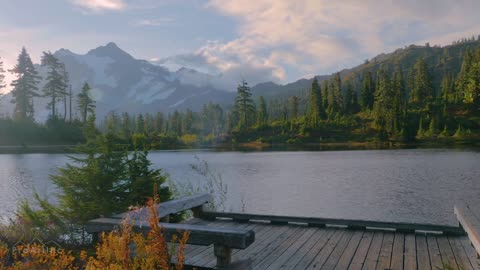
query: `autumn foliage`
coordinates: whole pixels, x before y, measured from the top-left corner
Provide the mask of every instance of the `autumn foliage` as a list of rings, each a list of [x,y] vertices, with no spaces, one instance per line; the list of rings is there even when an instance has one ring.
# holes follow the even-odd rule
[[[50,248],[37,244],[27,244],[10,249],[5,245],[0,243],[0,270],[36,269],[40,270],[49,269],[55,270],[66,269],[84,269],[91,270],[95,269],[120,270],[129,269],[148,270],[152,269],[175,270],[182,270],[185,259],[184,254],[186,243],[189,236],[188,232],[173,236],[168,243],[165,238],[163,228],[158,222],[158,214],[155,207],[158,197],[153,198],[146,203],[150,213],[148,221],[151,229],[146,235],[132,231],[134,222],[126,218],[119,230],[101,234],[101,240],[95,247],[95,255],[87,257],[87,251],[82,250],[75,257],[71,251],[66,251],[60,248]]]

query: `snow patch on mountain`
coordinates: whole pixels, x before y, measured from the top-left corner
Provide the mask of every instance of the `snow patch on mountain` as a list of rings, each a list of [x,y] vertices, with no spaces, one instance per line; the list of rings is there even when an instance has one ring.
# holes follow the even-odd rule
[[[89,54],[85,55],[80,55],[72,54],[78,63],[86,65],[92,70],[95,82],[97,85],[101,85],[108,86],[114,88],[118,86],[117,80],[113,76],[105,74],[107,70],[109,66],[115,62],[112,58],[105,56],[101,57]]]

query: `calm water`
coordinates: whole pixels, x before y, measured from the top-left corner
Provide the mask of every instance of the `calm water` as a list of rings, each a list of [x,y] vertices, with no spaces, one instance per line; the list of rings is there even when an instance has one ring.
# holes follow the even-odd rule
[[[274,152],[215,152],[203,151],[157,152],[151,153],[150,157],[156,168],[164,168],[175,182],[199,184],[202,180],[201,176],[190,168],[190,164],[198,163],[195,156],[208,162],[212,170],[221,174],[223,181],[228,187],[228,199],[225,203],[226,210],[285,215],[366,219],[390,221],[421,222],[456,225],[453,209],[455,201],[464,199],[477,201],[480,196],[480,152],[464,150],[379,150],[375,151]],[[36,154],[10,155],[0,155],[0,215],[4,218],[12,214],[19,200],[30,196],[32,189],[54,198],[55,189],[49,180],[49,175],[56,172],[56,167],[63,166],[69,159],[61,154]]]

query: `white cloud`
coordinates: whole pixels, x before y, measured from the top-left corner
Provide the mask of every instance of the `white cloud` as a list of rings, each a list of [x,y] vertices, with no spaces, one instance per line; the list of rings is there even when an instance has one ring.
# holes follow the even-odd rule
[[[480,17],[476,14],[480,7],[480,1],[476,0],[451,1],[447,0],[427,0],[423,1],[411,0],[400,1],[356,0],[333,1],[329,0],[258,0],[254,1],[234,0],[210,0],[206,6],[236,20],[238,24],[238,38],[224,42],[211,42],[191,54],[186,54],[170,58],[170,62],[216,72],[226,77],[243,77],[253,83],[257,80],[265,81],[270,80],[283,82],[287,79],[291,80],[303,75],[330,73],[359,64],[364,60],[383,52],[388,52],[405,45],[431,40],[433,45],[437,41],[447,44],[451,42],[447,37],[461,38],[465,33],[480,33]]]
[[[125,9],[126,5],[122,0],[73,0],[73,3],[76,5],[89,10],[99,12],[97,11],[108,10],[120,10]]]
[[[132,22],[132,25],[137,26],[161,26],[170,25],[175,22],[174,21],[172,18],[159,18],[155,19],[143,19],[137,20]]]

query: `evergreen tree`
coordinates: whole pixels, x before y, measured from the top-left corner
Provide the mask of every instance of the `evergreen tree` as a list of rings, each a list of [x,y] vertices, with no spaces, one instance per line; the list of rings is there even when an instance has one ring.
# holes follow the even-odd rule
[[[467,82],[464,92],[464,102],[467,104],[471,104],[473,109],[478,111],[480,108],[480,61],[472,64],[468,73]]]
[[[139,113],[136,119],[136,124],[135,133],[140,134],[145,134],[145,121],[143,115],[143,114]]]
[[[5,83],[4,78],[5,80],[5,70],[3,68],[3,62],[0,57],[0,90],[6,86]]]
[[[91,89],[89,85],[85,81],[85,83],[77,97],[77,106],[82,118],[82,120],[85,124],[90,114],[91,115],[94,114],[95,110],[95,102],[91,97],[90,89],[91,91]]]
[[[333,88],[332,90],[334,95],[334,99],[336,104],[333,111],[342,113],[344,109],[344,100],[342,92],[342,84],[340,76],[340,73],[336,73],[333,80]]]
[[[393,121],[393,105],[394,93],[391,85],[391,81],[386,72],[382,67],[377,74],[377,88],[375,92],[374,114],[375,120],[375,124],[380,131],[381,132],[385,132],[392,131],[394,126]]]
[[[56,105],[61,99],[67,95],[67,89],[66,80],[64,76],[64,67],[62,63],[50,52],[43,52],[43,55],[41,61],[42,66],[47,67],[48,71],[45,84],[43,88],[43,96],[50,98],[50,100],[47,105],[47,109],[51,109],[50,118],[57,118],[57,109]]]
[[[262,125],[267,124],[268,121],[268,117],[267,106],[263,97],[264,96],[260,96],[259,99],[258,103],[257,116],[257,125]]]
[[[350,114],[353,113],[353,107],[352,109],[353,103],[353,87],[350,81],[346,84],[346,89],[344,103],[344,109],[346,114]]]
[[[132,132],[131,131],[131,118],[127,111],[122,114],[122,122],[121,126],[122,132],[121,130],[122,138],[125,140],[129,140],[131,136]]]
[[[392,103],[393,101],[392,107],[393,106],[392,112],[393,130],[395,132],[399,132],[402,126],[402,122],[404,121],[405,116],[407,112],[406,89],[405,88],[402,70],[399,66],[396,66],[394,71],[392,84],[393,98]]]
[[[60,169],[57,175],[52,176],[53,181],[59,189],[59,203],[64,215],[70,222],[78,224],[85,224],[88,220],[117,213],[126,211],[129,206],[146,204],[146,198],[153,195],[155,186],[159,188],[161,202],[170,199],[171,195],[167,187],[162,187],[166,178],[161,171],[149,169],[151,165],[147,157],[148,152],[136,150],[131,156],[127,150],[114,143],[114,134],[97,135],[94,125],[95,115],[91,114],[85,126],[85,135],[87,142],[77,148],[80,157],[71,157],[73,162]]]
[[[321,119],[325,118],[325,111],[323,107],[321,92],[321,91],[320,87],[316,78],[314,78],[311,85],[308,103],[308,107],[307,118],[310,124],[310,127],[318,127],[318,123],[319,124]]]
[[[164,129],[164,116],[162,112],[157,112],[155,116],[154,123],[154,132],[155,134],[162,133]]]
[[[374,101],[374,94],[375,84],[372,77],[372,73],[369,71],[364,75],[363,84],[363,85],[361,93],[361,100],[360,105],[361,103],[362,110],[371,110],[373,109]]]
[[[329,107],[329,88],[329,84],[328,80],[324,80],[323,83],[321,90],[322,96],[322,102],[324,110],[325,112]]]
[[[38,82],[40,78],[36,70],[35,69],[30,57],[25,48],[23,48],[18,58],[16,66],[10,71],[17,77],[10,85],[14,87],[11,92],[13,97],[12,101],[15,105],[14,117],[18,120],[23,121],[28,119],[33,120],[34,116],[33,98],[40,96],[38,93]]]
[[[250,88],[247,83],[247,82],[243,81],[237,88],[237,95],[235,101],[235,112],[238,116],[239,121],[237,126],[241,131],[251,126],[255,120],[255,107]]]
[[[292,96],[290,99],[290,109],[291,113],[290,116],[292,120],[297,119],[299,114],[299,98],[296,96]]]
[[[428,70],[425,60],[421,57],[416,63],[414,67],[414,75],[412,88],[410,94],[410,103],[415,105],[422,109],[426,108],[426,106],[432,103],[435,95],[434,88],[431,80],[431,76]]]

